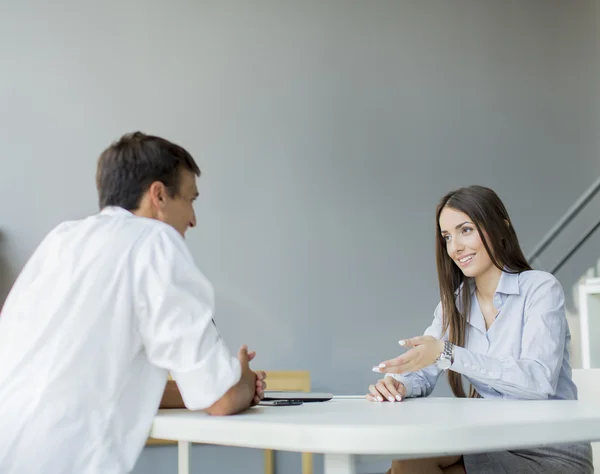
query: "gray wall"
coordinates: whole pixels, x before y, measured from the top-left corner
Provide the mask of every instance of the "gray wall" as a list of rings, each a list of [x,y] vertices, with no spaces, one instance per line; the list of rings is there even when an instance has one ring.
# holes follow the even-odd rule
[[[369,369],[374,363],[398,353],[397,339],[422,333],[438,300],[433,251],[434,207],[441,194],[458,186],[478,183],[494,187],[505,201],[527,252],[600,172],[598,148],[596,17],[594,0],[348,1],[272,1],[106,2],[92,6],[74,2],[44,7],[2,0],[0,9],[0,139],[3,165],[0,172],[1,290],[3,295],[43,235],[60,221],[96,212],[94,171],[97,154],[123,132],[137,129],[166,136],[188,148],[201,164],[199,224],[187,237],[194,256],[217,290],[217,323],[233,351],[243,342],[258,350],[257,368],[311,370],[314,390],[361,394],[375,378]],[[194,454],[198,472],[261,472],[261,452],[198,447]],[[167,472],[176,458],[173,447],[146,449],[135,474]],[[286,473],[300,472],[297,454],[281,454],[277,460]],[[580,266],[596,258],[596,250],[588,248]],[[447,395],[444,383],[436,393]]]

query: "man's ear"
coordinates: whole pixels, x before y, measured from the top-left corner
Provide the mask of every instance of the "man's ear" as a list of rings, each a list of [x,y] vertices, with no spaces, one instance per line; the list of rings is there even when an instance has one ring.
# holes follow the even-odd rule
[[[511,227],[510,222],[506,219],[504,219],[505,224],[507,228],[510,228]]]
[[[154,181],[150,186],[148,191],[150,199],[153,205],[157,208],[162,209],[166,202],[166,194],[167,190],[163,182],[158,181]]]

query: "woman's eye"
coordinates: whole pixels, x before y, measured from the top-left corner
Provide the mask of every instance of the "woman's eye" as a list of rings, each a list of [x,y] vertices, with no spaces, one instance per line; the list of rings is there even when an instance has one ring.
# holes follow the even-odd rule
[[[446,235],[448,234],[442,236],[444,241],[447,242],[451,241],[450,240],[450,235]]]
[[[463,234],[472,231],[472,228],[468,227],[464,227],[463,226],[462,231]]]

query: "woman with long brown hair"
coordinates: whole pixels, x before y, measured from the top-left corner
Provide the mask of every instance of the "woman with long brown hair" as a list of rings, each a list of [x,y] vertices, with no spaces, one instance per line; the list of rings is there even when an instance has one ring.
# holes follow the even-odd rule
[[[397,402],[409,397],[430,396],[440,375],[447,370],[450,387],[456,397],[467,397],[462,380],[469,383],[468,397],[527,399],[577,399],[577,390],[572,380],[569,359],[570,334],[566,318],[563,291],[559,282],[550,273],[532,270],[522,252],[512,223],[503,203],[493,190],[480,186],[471,186],[448,193],[439,203],[436,213],[436,258],[441,301],[435,311],[433,322],[424,335],[399,341],[400,345],[408,349],[402,356],[380,363],[373,370],[387,375],[369,388],[368,400],[375,402]],[[388,474],[415,473],[509,473],[514,474],[537,473],[560,474],[568,472],[593,473],[591,448],[589,442],[532,449],[394,462]]]

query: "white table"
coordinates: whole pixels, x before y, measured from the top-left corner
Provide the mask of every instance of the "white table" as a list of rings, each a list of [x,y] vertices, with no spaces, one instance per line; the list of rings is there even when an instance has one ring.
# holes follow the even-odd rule
[[[152,437],[179,441],[179,474],[189,473],[189,442],[301,452],[324,453],[325,474],[356,474],[356,456],[383,455],[396,458],[427,457],[529,447],[556,443],[600,440],[600,401],[528,401],[438,398],[410,399],[400,403],[371,403],[365,400],[347,399],[285,407],[255,407],[242,414],[228,417],[212,417],[202,413],[183,410],[164,410],[157,413],[151,433]]]

